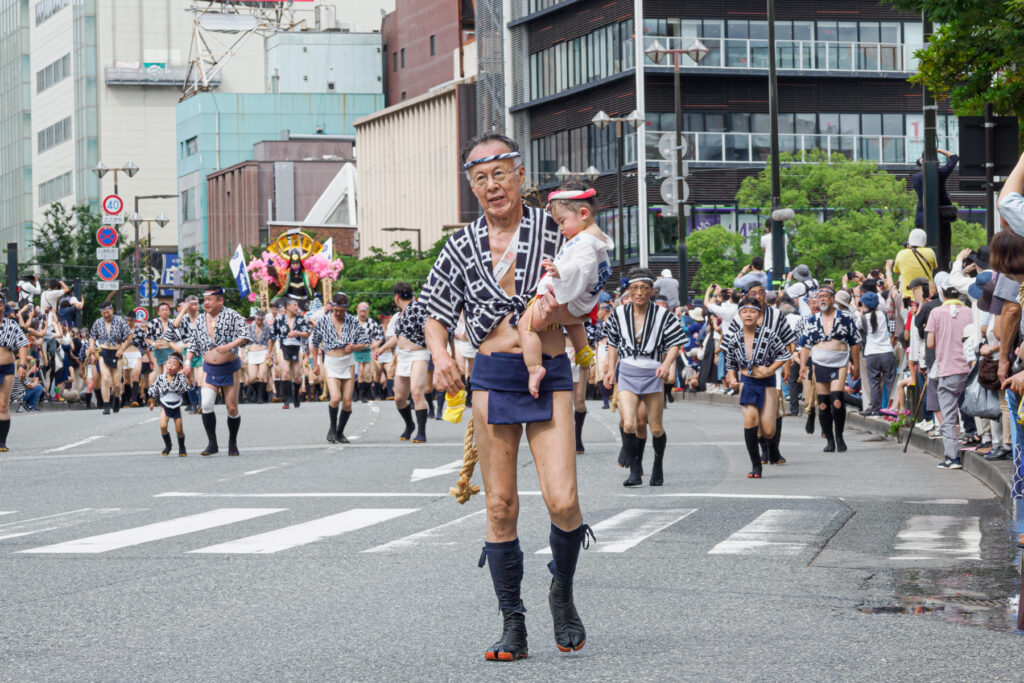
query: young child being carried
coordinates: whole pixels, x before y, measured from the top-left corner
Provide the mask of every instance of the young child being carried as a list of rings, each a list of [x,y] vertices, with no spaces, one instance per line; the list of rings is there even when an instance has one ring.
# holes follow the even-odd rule
[[[149,410],[153,410],[157,401],[161,403],[162,411],[160,419],[160,428],[164,443],[164,448],[161,454],[165,456],[169,455],[172,445],[168,429],[169,421],[173,420],[177,435],[180,457],[187,456],[181,413],[182,398],[188,393],[189,385],[187,379],[181,371],[184,365],[183,357],[175,351],[167,359],[165,363],[165,371],[148,390],[149,398]]]
[[[596,190],[579,183],[567,183],[558,190],[550,194],[548,208],[566,240],[553,261],[547,260],[543,263],[546,272],[538,284],[536,294],[518,324],[518,333],[525,363],[529,371],[529,391],[534,397],[538,397],[541,382],[546,372],[542,364],[542,342],[533,326],[534,308],[541,297],[550,292],[560,306],[564,306],[574,319],[590,317],[595,322],[600,292],[612,271],[607,250],[614,248],[614,243],[594,222],[597,207]],[[563,324],[576,353],[576,364],[589,368],[594,355],[589,347],[582,322]]]

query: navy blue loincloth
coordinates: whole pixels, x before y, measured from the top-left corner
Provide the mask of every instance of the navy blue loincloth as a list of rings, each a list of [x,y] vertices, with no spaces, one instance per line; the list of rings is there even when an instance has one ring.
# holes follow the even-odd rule
[[[527,390],[529,375],[522,354],[506,353],[496,353],[490,354],[478,353],[473,367],[471,382],[474,390],[488,390],[488,424],[504,425],[551,421],[553,411],[553,391],[573,391],[571,364],[565,354],[553,358],[547,354],[543,356],[543,365],[547,372],[541,382],[539,396],[535,400]]]

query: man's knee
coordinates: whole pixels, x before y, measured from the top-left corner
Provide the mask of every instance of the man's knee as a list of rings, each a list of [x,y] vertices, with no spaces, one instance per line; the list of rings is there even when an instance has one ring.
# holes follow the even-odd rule
[[[549,494],[547,504],[549,515],[553,520],[568,520],[579,516],[579,500],[574,488],[561,493]]]
[[[626,433],[635,434],[637,429],[637,422],[633,419],[628,418],[623,420],[622,428]]]
[[[347,398],[342,401],[342,410],[351,412],[352,404],[351,398]]]
[[[486,506],[488,519],[491,524],[502,525],[514,524],[517,518],[519,505],[517,495],[510,493],[501,493],[488,491],[486,497]]]

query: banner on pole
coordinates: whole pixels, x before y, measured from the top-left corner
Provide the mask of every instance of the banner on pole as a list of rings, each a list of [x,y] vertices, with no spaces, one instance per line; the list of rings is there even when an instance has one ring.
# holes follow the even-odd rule
[[[244,299],[250,295],[251,287],[244,255],[241,244],[239,244],[230,260],[230,267],[236,282],[240,296]]]

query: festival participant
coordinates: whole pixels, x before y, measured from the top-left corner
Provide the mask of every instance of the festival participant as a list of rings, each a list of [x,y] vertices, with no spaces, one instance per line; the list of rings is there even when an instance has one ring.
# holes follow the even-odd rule
[[[466,387],[466,407],[472,408],[472,390],[471,379],[473,364],[477,354],[477,350],[469,341],[465,329],[465,316],[463,312],[460,317],[454,332],[454,343],[455,359],[461,370],[463,381]]]
[[[414,299],[411,284],[399,281],[393,288],[395,305],[401,310],[396,314],[395,335],[373,352],[377,359],[385,352],[397,347],[397,366],[395,384],[395,401],[398,411],[405,421],[406,427],[399,439],[404,441],[409,439],[415,429],[414,443],[426,443],[426,422],[428,414],[425,392],[431,354],[425,347],[425,336],[424,329],[427,313],[423,304]],[[412,420],[412,408],[416,410],[416,425]],[[410,392],[412,397],[413,408],[409,404]]]
[[[131,340],[124,353],[124,362],[129,372],[131,392],[130,397],[130,403],[132,407],[140,407],[146,388],[142,386],[143,379],[151,372],[152,364],[149,360],[150,356],[150,348],[147,340],[148,326],[137,320],[133,315],[126,319],[132,333]]]
[[[5,315],[0,323],[0,453],[8,451],[7,441],[10,428],[10,403],[15,376],[24,383],[28,367],[28,351],[29,341],[18,322]],[[0,310],[5,309],[6,303],[0,295]],[[15,367],[15,356],[17,356],[17,367]]]
[[[758,430],[768,440],[771,462],[779,462],[778,443],[774,438],[780,398],[776,390],[776,372],[792,357],[784,341],[773,327],[762,323],[762,306],[757,299],[748,297],[741,300],[737,316],[741,322],[741,332],[737,335],[734,330],[726,334],[722,344],[722,351],[725,355],[727,372],[726,383],[739,391],[744,425],[744,437],[752,467],[748,478],[762,478],[762,460],[759,445]]]
[[[588,346],[595,351],[595,356],[591,365],[584,365],[574,364],[574,381],[573,396],[576,454],[581,455],[585,454],[585,448],[582,441],[582,430],[587,415],[586,398],[592,371],[596,362],[596,352],[600,340],[604,338],[603,322],[599,319],[595,322],[586,321],[583,326],[586,334]]]
[[[308,320],[301,314],[298,299],[289,298],[285,300],[284,313],[275,319],[268,347],[269,352],[272,356],[275,346],[279,344],[287,370],[289,379],[282,382],[284,393],[282,400],[284,410],[289,409],[289,401],[293,402],[296,409],[300,406],[300,393],[303,377],[301,360],[303,347],[311,333]]]
[[[161,404],[160,429],[164,444],[164,448],[160,455],[167,456],[171,452],[172,445],[168,429],[169,422],[173,420],[176,432],[179,450],[179,457],[187,457],[181,412],[181,406],[188,389],[188,382],[182,371],[185,363],[179,353],[174,352],[163,360],[165,369],[149,389],[149,410],[153,410],[157,402]]]
[[[569,183],[549,195],[548,206],[552,216],[566,240],[553,261],[544,261],[545,273],[538,284],[537,299],[549,291],[574,320],[593,316],[595,320],[599,295],[612,270],[607,255],[615,243],[595,224],[597,190],[578,183]],[[534,299],[528,306],[526,313],[520,319],[517,327],[524,358],[530,374],[529,390],[536,399],[545,371],[542,362],[541,344],[533,320]],[[563,323],[576,352],[575,362],[589,368],[594,355],[587,343],[587,336],[581,322]]]
[[[235,311],[224,306],[224,288],[211,286],[204,291],[203,303],[204,313],[195,321],[189,334],[189,346],[186,358],[186,378],[191,379],[192,371],[191,362],[196,356],[203,359],[203,378],[201,392],[202,419],[209,443],[200,454],[209,455],[217,453],[216,416],[214,412],[217,390],[221,389],[228,416],[227,420],[229,433],[228,456],[238,456],[237,436],[240,425],[240,416],[238,411],[239,373],[241,366],[237,349],[251,341],[249,330],[242,316]]]
[[[266,322],[266,316],[262,310],[257,310],[254,314],[254,320],[249,326],[252,343],[246,347],[246,361],[248,368],[248,388],[250,392],[249,402],[262,404],[268,402],[267,388],[270,366],[268,347],[272,338],[272,329]]]
[[[553,561],[548,565],[553,576],[549,592],[556,646],[563,652],[583,648],[587,634],[574,604],[573,581],[580,549],[590,533],[580,512],[572,437],[571,373],[561,330],[543,330],[559,307],[553,296],[546,294],[534,311],[535,326],[539,329],[547,372],[536,400],[529,394],[527,373],[514,324],[543,274],[543,260],[555,258],[560,241],[559,229],[547,212],[523,204],[520,189],[525,177],[516,141],[492,131],[471,140],[462,156],[469,183],[485,215],[454,233],[448,240],[431,271],[422,296],[430,317],[426,323],[429,346],[435,362],[436,388],[454,393],[464,388],[460,368],[448,352],[449,334],[464,311],[466,336],[478,351],[473,368],[473,422],[486,495],[487,534],[480,566],[487,562],[503,619],[503,634],[485,653],[486,660],[514,660],[528,656],[525,609],[520,593],[524,567],[517,531],[519,504],[517,485],[517,455],[524,425],[551,522],[549,540]]]
[[[108,301],[100,305],[101,318],[95,321],[90,331],[90,335],[98,358],[101,381],[101,393],[104,406],[103,415],[109,415],[112,407],[116,414],[120,409],[120,399],[123,389],[123,378],[121,366],[121,360],[124,350],[132,340],[132,332],[123,317],[114,315],[112,304]]]
[[[333,296],[332,314],[322,318],[312,333],[311,343],[315,350],[312,356],[315,370],[321,378],[325,376],[330,397],[329,410],[330,424],[326,439],[330,443],[349,443],[344,434],[344,429],[351,415],[353,392],[355,381],[354,369],[357,365],[355,353],[368,347],[370,343],[369,334],[356,318],[348,314],[349,299],[346,294],[339,292]],[[324,361],[320,362],[320,351],[324,352]],[[339,419],[339,403],[342,407]]]
[[[663,381],[670,377],[684,337],[679,321],[667,308],[651,305],[654,278],[649,269],[637,267],[630,270],[627,276],[627,283],[632,302],[617,309],[607,322],[604,330],[609,342],[609,367],[604,379],[605,386],[610,388],[616,383],[616,367],[618,371],[618,402],[623,419],[624,444],[631,474],[622,484],[628,488],[642,485],[642,455],[636,434],[638,405],[645,404],[655,454],[650,486],[661,486],[663,482],[663,460],[667,438],[662,421],[664,406]]]
[[[152,348],[153,366],[150,382],[151,386],[164,371],[163,366],[170,354],[174,352],[170,342],[166,337],[167,333],[171,326],[170,314],[171,310],[170,305],[166,302],[161,302],[157,308],[157,318],[149,322],[146,333],[147,343]]]
[[[186,354],[189,346],[191,331],[199,318],[199,308],[198,297],[189,294],[183,301],[179,302],[178,311],[170,329],[166,332],[165,337],[171,344],[171,348],[180,354]],[[189,412],[193,414],[199,414],[200,403],[198,387],[202,385],[202,357],[192,358],[189,368],[192,372],[190,376],[192,383],[187,398],[189,405]]]
[[[843,395],[848,367],[852,361],[852,375],[855,380],[859,373],[859,351],[861,339],[856,322],[850,314],[836,308],[834,302],[835,292],[831,286],[821,286],[818,291],[818,313],[807,320],[799,344],[802,348],[800,353],[801,377],[808,376],[808,360],[813,368],[819,422],[827,441],[823,452],[847,452],[847,445],[843,439],[846,411]]]
[[[369,303],[364,301],[359,303],[357,307],[357,320],[359,325],[366,333],[369,340],[369,346],[365,349],[356,351],[354,355],[355,360],[358,364],[358,382],[355,394],[358,399],[365,403],[371,398],[375,399],[384,398],[383,394],[377,394],[377,384],[375,380],[376,371],[372,355],[372,350],[384,343],[384,333],[380,323],[369,317],[370,308]]]

